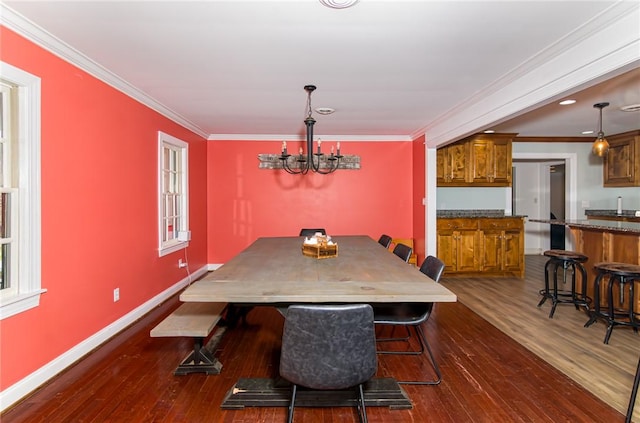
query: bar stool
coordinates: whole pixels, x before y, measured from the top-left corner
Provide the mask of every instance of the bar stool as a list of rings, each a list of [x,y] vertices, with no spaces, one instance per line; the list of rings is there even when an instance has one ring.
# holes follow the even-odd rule
[[[584,326],[587,327],[593,324],[597,319],[604,319],[608,324],[604,342],[608,344],[614,326],[631,326],[636,333],[640,325],[640,314],[635,309],[636,298],[634,286],[636,282],[640,282],[640,265],[615,262],[603,262],[593,265],[598,273],[594,281],[594,308],[591,312],[591,317]],[[601,303],[601,284],[605,275],[609,277],[606,289],[606,310]],[[614,295],[614,288],[617,288],[618,295]],[[628,292],[628,297],[625,301],[625,292]]]
[[[552,299],[552,307],[548,318],[553,318],[556,306],[560,303],[567,303],[574,304],[577,310],[581,305],[589,311],[589,302],[592,300],[586,296],[586,288],[587,274],[582,264],[588,260],[587,256],[573,251],[561,250],[547,250],[543,254],[550,258],[545,265],[545,288],[539,291],[542,298],[538,304],[538,308],[548,299]],[[558,269],[562,269],[563,273],[562,278],[562,284],[565,285],[567,281],[567,272],[571,268],[571,289],[558,289]],[[580,292],[576,291],[576,272],[581,273],[581,285]],[[553,268],[553,286],[550,288],[550,277],[549,273]]]

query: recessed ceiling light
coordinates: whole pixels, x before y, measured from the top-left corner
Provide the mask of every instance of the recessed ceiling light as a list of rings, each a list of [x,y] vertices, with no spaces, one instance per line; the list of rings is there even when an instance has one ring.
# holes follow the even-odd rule
[[[489,134],[494,133],[495,133],[495,130],[486,130],[482,132]]]
[[[320,107],[315,109],[316,112],[323,115],[327,115],[331,114],[335,112],[335,109],[327,107]]]
[[[586,135],[593,134],[594,132],[594,130],[588,130],[586,131],[582,131],[581,134]]]
[[[570,105],[576,103],[576,100],[570,99],[566,99],[568,100],[564,100],[558,103],[561,105]]]

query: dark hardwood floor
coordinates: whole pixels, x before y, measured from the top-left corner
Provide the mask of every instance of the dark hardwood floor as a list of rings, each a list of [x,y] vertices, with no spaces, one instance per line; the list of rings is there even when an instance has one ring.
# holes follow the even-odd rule
[[[2,422],[227,422],[285,422],[287,410],[283,407],[224,410],[219,407],[227,392],[240,377],[273,377],[277,375],[279,352],[283,318],[274,308],[257,307],[248,316],[247,324],[228,330],[216,353],[224,366],[220,375],[194,374],[174,377],[173,370],[191,349],[191,339],[149,337],[149,330],[179,305],[176,297],[162,305],[0,416]],[[383,407],[368,407],[369,422],[624,422],[624,416],[473,312],[460,302],[438,304],[425,329],[442,370],[443,380],[439,386],[402,386],[414,404],[411,410],[393,410]],[[412,378],[421,374],[430,375],[432,371],[425,357],[409,357],[382,355],[379,359],[378,377]],[[326,422],[345,423],[358,421],[355,410],[348,407],[333,408],[297,408],[295,422]]]

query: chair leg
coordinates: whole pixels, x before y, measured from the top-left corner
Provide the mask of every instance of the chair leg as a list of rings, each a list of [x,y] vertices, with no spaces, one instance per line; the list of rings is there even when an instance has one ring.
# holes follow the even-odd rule
[[[288,423],[292,423],[293,421],[293,415],[295,403],[296,394],[297,390],[297,386],[296,384],[292,384],[292,393],[291,400],[288,411]]]
[[[637,368],[636,372],[628,405],[626,416],[625,423],[631,423],[632,419],[638,388],[640,384],[640,359],[639,359]]]
[[[358,411],[359,419],[361,423],[366,423],[368,422],[365,403],[363,385],[362,383],[358,385],[359,396],[358,403]]]
[[[428,353],[430,360],[432,366],[436,374],[437,378],[432,380],[422,381],[398,381],[399,384],[427,385],[437,385],[441,383],[442,378],[440,370],[429,344],[423,331],[420,325],[415,325],[414,329],[419,340],[421,345],[422,350],[426,349]]]
[[[396,337],[380,338],[376,337],[376,342],[380,342],[401,341],[407,341],[411,338],[411,334],[407,326],[402,326],[405,330],[406,334],[404,337]],[[395,330],[397,326],[398,325],[392,325],[392,335]],[[385,324],[380,324],[383,325]]]
[[[418,350],[401,351],[385,350],[378,350],[377,353],[380,354],[387,354],[410,355],[421,355],[424,351],[424,346],[423,342],[419,338],[419,343],[420,349]],[[400,325],[403,326],[409,335],[406,339],[400,338],[385,338],[376,341],[390,341],[395,340],[408,342],[410,338],[410,330],[409,325]],[[416,325],[413,325],[415,330]]]

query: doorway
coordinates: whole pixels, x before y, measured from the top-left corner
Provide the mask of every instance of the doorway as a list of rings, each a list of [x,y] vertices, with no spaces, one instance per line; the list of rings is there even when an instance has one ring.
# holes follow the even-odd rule
[[[563,160],[562,163],[548,165],[550,181],[549,199],[550,211],[550,218],[553,219],[565,220],[565,170],[566,166]],[[565,250],[565,227],[560,225],[551,225],[550,230],[550,249]]]
[[[572,241],[564,230],[564,226],[552,225],[545,223],[529,222],[530,219],[549,220],[552,212],[557,219],[575,219],[576,213],[576,164],[577,158],[575,154],[549,153],[513,153],[513,164],[515,177],[513,182],[512,207],[514,214],[527,216],[525,223],[525,254],[541,254],[546,250],[553,248],[564,249],[572,249]]]

